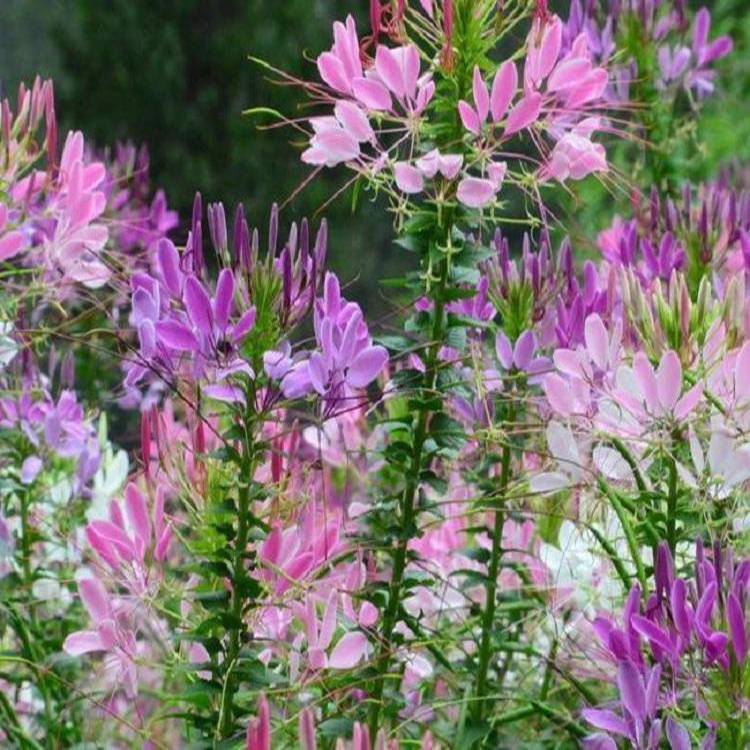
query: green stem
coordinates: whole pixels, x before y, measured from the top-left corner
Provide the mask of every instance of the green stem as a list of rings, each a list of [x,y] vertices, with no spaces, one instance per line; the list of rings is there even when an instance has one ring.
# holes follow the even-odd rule
[[[641,556],[637,538],[628,514],[616,492],[610,490],[604,481],[600,479],[600,488],[603,493],[608,499],[617,516],[623,528],[631,558],[636,570],[636,576],[643,592],[647,591],[647,579]]]
[[[434,409],[423,405],[419,412],[405,484],[400,504],[400,532],[397,546],[394,556],[387,604],[383,617],[380,643],[376,659],[377,674],[373,691],[369,722],[371,733],[375,736],[379,723],[385,679],[391,662],[392,638],[399,614],[404,577],[407,561],[408,544],[414,534],[417,492],[424,461],[424,446],[427,438],[430,419]],[[425,373],[425,392],[431,396],[435,392],[438,370],[438,354],[445,332],[444,290],[448,282],[449,268],[449,257],[442,259],[437,292],[435,296],[435,309]]]
[[[512,446],[509,437],[503,449],[501,461],[501,471],[499,495],[494,515],[494,524],[491,555],[488,568],[486,588],[486,604],[482,620],[482,630],[475,692],[476,702],[474,706],[477,719],[481,721],[486,703],[487,677],[491,655],[491,637],[495,619],[497,588],[497,582],[502,554],[502,538],[506,514],[505,502],[510,476]],[[515,419],[515,406],[511,403],[506,424],[508,426],[512,425]]]
[[[245,559],[249,537],[250,490],[254,471],[254,447],[251,443],[241,463],[243,479],[239,488],[237,534],[235,540],[232,568],[233,572],[233,583],[231,617],[232,621],[225,661],[226,667],[223,684],[217,733],[219,740],[232,737],[234,724],[234,697],[237,687],[234,671],[242,648],[243,615],[246,607],[246,581],[248,577],[245,565]]]

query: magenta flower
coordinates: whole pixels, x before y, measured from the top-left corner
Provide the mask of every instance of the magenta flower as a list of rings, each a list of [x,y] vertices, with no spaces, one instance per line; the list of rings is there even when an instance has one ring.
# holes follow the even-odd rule
[[[145,497],[133,482],[126,486],[124,512],[117,501],[112,501],[109,508],[109,520],[94,520],[86,527],[86,537],[92,548],[114,572],[121,573],[126,583],[134,592],[139,594],[145,591],[148,585],[148,566],[146,558],[148,552],[156,562],[163,562],[167,555],[172,536],[171,524],[164,522],[164,491],[160,486],[157,490],[153,511],[150,519]]]

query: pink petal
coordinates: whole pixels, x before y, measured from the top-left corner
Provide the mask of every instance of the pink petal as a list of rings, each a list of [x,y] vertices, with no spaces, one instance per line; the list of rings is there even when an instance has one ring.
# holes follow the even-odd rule
[[[110,617],[111,612],[108,595],[102,583],[97,578],[87,578],[79,581],[78,586],[79,592],[81,599],[94,622],[99,624]]]
[[[747,376],[750,371],[750,342],[745,342],[741,348],[737,357],[733,368],[735,396],[738,401],[742,401],[750,397],[750,377]]]
[[[254,327],[256,319],[256,310],[255,306],[251,306],[242,316],[233,327],[231,336],[232,340],[235,344],[239,344]]]
[[[467,102],[461,100],[458,104],[458,109],[461,121],[465,129],[477,135],[481,132],[481,122],[477,113]]]
[[[167,239],[163,239],[159,241],[157,249],[157,260],[162,279],[168,289],[174,297],[178,297],[181,293],[181,286],[180,282],[182,275],[179,266],[179,254],[173,243]]]
[[[659,401],[664,412],[671,412],[679,399],[682,388],[682,368],[678,355],[673,351],[668,351],[662,357],[656,374],[657,384],[657,390]]]
[[[386,111],[392,109],[392,102],[390,94],[387,89],[381,82],[374,79],[358,78],[352,82],[352,90],[356,99],[370,109],[378,111]]]
[[[657,382],[653,369],[646,355],[642,352],[638,352],[635,356],[633,362],[633,369],[639,389],[649,411],[653,414],[659,413],[660,402],[659,402]]]
[[[605,709],[585,708],[582,712],[583,718],[594,727],[600,729],[627,737],[631,736],[627,723],[620,717],[612,711]]]
[[[585,341],[588,352],[595,365],[602,370],[606,369],[608,360],[608,354],[609,344],[606,330],[602,321],[599,315],[595,313],[587,317],[585,324]]]
[[[25,246],[24,236],[19,231],[12,231],[4,235],[0,240],[0,261],[8,260],[18,254]]]
[[[324,52],[317,58],[317,66],[321,79],[332,88],[341,93],[349,93],[351,85],[343,65],[336,55],[330,52]]]
[[[79,656],[87,653],[107,650],[107,646],[101,636],[97,631],[79,631],[71,634],[66,638],[63,644],[63,650],[71,656]]]
[[[463,165],[463,156],[459,154],[447,154],[439,157],[439,168],[441,173],[446,179],[451,180],[457,176]]]
[[[193,325],[200,331],[207,333],[211,330],[213,326],[212,322],[213,318],[210,299],[206,290],[202,283],[194,276],[190,276],[186,282],[183,297],[188,314]]]
[[[191,330],[182,324],[175,321],[166,320],[157,322],[155,327],[157,336],[162,343],[169,348],[181,351],[195,351],[199,348],[197,339]]]
[[[381,346],[371,346],[360,352],[355,358],[348,369],[347,376],[347,381],[352,387],[359,388],[365,387],[377,377],[385,366],[388,360],[388,354],[386,349]]]
[[[321,624],[320,631],[318,638],[318,646],[322,649],[327,649],[330,644],[334,634],[337,620],[338,600],[338,595],[336,589],[332,589],[329,595]]]
[[[380,78],[390,91],[398,98],[403,98],[406,92],[404,80],[402,71],[397,59],[392,50],[380,44],[376,49],[375,68]]]
[[[399,49],[402,56],[403,74],[406,95],[413,100],[416,95],[420,67],[419,52],[415,45],[408,45]]]
[[[557,61],[560,51],[562,39],[562,23],[559,18],[555,16],[545,27],[539,53],[537,76],[540,81],[544,79],[550,72]]]
[[[475,66],[473,73],[473,92],[474,102],[480,123],[486,122],[489,111],[490,103],[489,93],[486,85],[483,79],[482,74],[478,66]]]
[[[543,379],[543,386],[547,400],[551,408],[557,413],[562,416],[570,416],[572,413],[571,408],[572,404],[571,391],[566,381],[561,377],[555,373],[550,373]]]
[[[518,85],[518,74],[516,66],[511,60],[506,60],[498,70],[493,81],[490,103],[493,122],[497,123],[501,120],[507,111]]]
[[[145,500],[142,494],[135,484],[131,482],[127,486],[125,492],[125,509],[130,525],[137,536],[142,540],[144,547],[149,545],[151,538],[151,527],[147,512]]]
[[[432,150],[419,159],[415,162],[416,166],[423,176],[431,180],[438,172],[440,165],[441,158],[438,149],[432,149]]]
[[[228,268],[223,268],[220,273],[217,282],[214,303],[214,313],[218,327],[223,331],[226,329],[232,307],[234,295],[234,276],[232,270]]]
[[[367,645],[367,639],[363,633],[359,632],[349,632],[342,637],[333,650],[330,656],[329,663],[330,668],[337,669],[350,669],[357,665],[365,656]]]
[[[568,89],[578,85],[591,70],[591,62],[586,58],[572,58],[561,62],[552,73],[547,84],[548,91],[553,92]]]
[[[360,107],[352,102],[344,100],[340,100],[336,102],[334,111],[336,117],[344,129],[359,142],[371,142],[374,138],[374,133],[367,117]]]
[[[702,398],[703,392],[703,387],[700,383],[692,388],[683,396],[679,400],[675,406],[674,411],[674,415],[677,420],[683,420],[693,411]]]
[[[480,208],[494,201],[496,190],[494,185],[491,180],[469,177],[465,177],[460,181],[457,191],[457,197],[459,201],[468,207],[473,208]]]
[[[606,70],[602,68],[596,68],[590,72],[582,82],[571,90],[566,99],[565,106],[571,109],[576,109],[580,107],[584,104],[601,98],[606,88],[608,81],[608,75]]]
[[[492,161],[487,168],[487,174],[494,187],[496,192],[500,190],[504,181],[507,171],[507,162],[496,162]]]
[[[504,133],[507,137],[531,125],[538,119],[541,108],[542,98],[538,91],[525,96],[509,113]]]
[[[403,192],[409,194],[414,194],[419,193],[423,190],[424,186],[422,174],[417,167],[403,161],[394,164],[394,174],[397,186]]]

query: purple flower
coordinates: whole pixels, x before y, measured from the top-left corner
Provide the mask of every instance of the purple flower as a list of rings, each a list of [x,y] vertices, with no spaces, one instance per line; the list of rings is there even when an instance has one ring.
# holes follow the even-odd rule
[[[356,392],[364,388],[377,378],[388,361],[388,354],[384,347],[372,344],[361,310],[356,303],[348,302],[341,297],[339,283],[335,275],[328,273],[325,280],[323,298],[316,301],[314,323],[317,347],[308,358],[292,364],[282,381],[282,390],[287,397],[297,397],[314,391],[324,398],[326,414],[355,404]]]

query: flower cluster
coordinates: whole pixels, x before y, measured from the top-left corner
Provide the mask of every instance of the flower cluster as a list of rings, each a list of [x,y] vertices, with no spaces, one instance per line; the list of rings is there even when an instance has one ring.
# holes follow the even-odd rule
[[[318,72],[328,91],[313,91],[333,109],[333,114],[310,119],[313,134],[301,160],[313,165],[330,167],[344,163],[368,178],[393,182],[399,193],[409,196],[427,192],[437,200],[455,199],[465,207],[475,209],[495,204],[507,175],[518,186],[523,182],[524,155],[515,153],[518,164],[508,163],[509,143],[526,130],[540,152],[536,174],[538,181],[580,179],[591,173],[608,171],[603,145],[592,143],[592,134],[605,126],[598,112],[608,80],[607,71],[593,62],[586,35],[581,32],[567,52],[562,52],[563,25],[559,18],[537,15],[526,42],[524,67],[521,76],[512,58],[495,67],[488,88],[484,67],[473,66],[472,104],[462,99],[455,103],[465,134],[457,139],[454,151],[429,146],[436,124],[430,106],[435,94],[434,69],[421,70],[421,61],[429,52],[412,43],[393,48],[377,42],[373,60],[364,62],[353,17],[334,25],[334,46],[317,58]],[[552,149],[543,144],[542,133],[553,137]],[[449,47],[451,30],[443,28]],[[448,22],[448,6],[443,10],[445,26]]]

